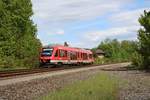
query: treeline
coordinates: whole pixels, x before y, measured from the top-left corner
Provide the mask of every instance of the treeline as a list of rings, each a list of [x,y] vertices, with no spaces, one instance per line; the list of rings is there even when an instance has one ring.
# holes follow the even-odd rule
[[[38,66],[39,57],[38,59],[39,51],[39,49],[41,46],[40,40],[36,37],[37,28],[36,26],[31,19],[31,17],[33,14],[31,0],[0,0],[0,68],[23,67],[33,67]]]
[[[99,46],[93,49],[94,51],[98,49],[100,49],[104,51],[105,53],[105,58],[107,58],[110,60],[108,61],[115,62],[120,62],[131,61],[132,57],[132,55],[136,52],[137,46],[137,41],[130,41],[126,40],[122,41],[118,41],[117,39],[111,39],[113,40],[109,39],[107,39],[103,41],[98,45]]]

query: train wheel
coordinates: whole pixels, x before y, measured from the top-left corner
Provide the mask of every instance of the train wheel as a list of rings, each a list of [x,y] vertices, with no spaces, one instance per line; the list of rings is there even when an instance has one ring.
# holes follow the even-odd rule
[[[80,66],[80,62],[76,62],[78,63],[75,65]]]
[[[39,67],[42,67],[46,64],[42,62],[41,62],[39,65]]]

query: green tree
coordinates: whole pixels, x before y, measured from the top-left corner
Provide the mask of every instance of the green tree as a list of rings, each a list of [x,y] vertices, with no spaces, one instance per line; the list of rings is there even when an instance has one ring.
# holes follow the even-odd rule
[[[38,64],[38,59],[39,49],[41,45],[40,41],[37,39],[36,34],[37,30],[36,26],[31,19],[32,14],[33,16],[32,5],[31,0],[0,0],[0,66],[3,67],[19,66],[22,67],[32,67]]]
[[[102,41],[97,48],[100,49],[101,49],[106,53],[105,56],[110,59],[116,61],[120,61],[118,62],[123,61],[130,61],[132,57],[131,57],[134,52],[135,52],[137,48],[137,44],[139,44],[135,41],[126,41],[128,40],[121,41],[116,40],[118,39],[109,40],[111,39],[107,39],[103,41]]]
[[[139,18],[139,23],[141,24],[142,28],[139,29],[138,40],[139,38],[139,48],[138,53],[139,53],[141,57],[139,58],[143,59],[139,61],[142,61],[141,67],[145,68],[146,69],[150,69],[150,11],[146,12],[148,11],[144,11],[144,14],[140,16],[142,17]]]

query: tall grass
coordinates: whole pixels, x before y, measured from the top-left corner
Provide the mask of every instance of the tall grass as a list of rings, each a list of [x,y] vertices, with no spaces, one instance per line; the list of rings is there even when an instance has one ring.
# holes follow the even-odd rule
[[[112,58],[108,58],[104,57],[105,58],[97,58],[99,57],[95,58],[94,64],[110,64],[115,63],[128,62],[128,60],[116,58],[117,59]]]
[[[102,73],[100,74],[99,74],[95,76],[90,79],[84,81],[80,81],[62,89],[49,94],[49,95],[42,97],[41,100],[115,100],[117,99],[118,85],[118,79],[116,78],[110,77],[109,75]]]

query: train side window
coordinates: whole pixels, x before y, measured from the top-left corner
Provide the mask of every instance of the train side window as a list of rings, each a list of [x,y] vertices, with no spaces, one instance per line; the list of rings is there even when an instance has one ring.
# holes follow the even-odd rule
[[[85,60],[85,53],[83,53],[83,60]]]
[[[89,58],[91,59],[91,54],[89,54]]]
[[[86,59],[85,57],[86,61],[88,58],[88,54],[85,54]]]
[[[56,50],[55,55],[55,57],[58,57],[58,50]]]
[[[77,52],[73,52],[74,56],[74,60],[78,59],[77,58]]]
[[[70,55],[71,60],[73,60],[73,54],[71,50]]]
[[[67,57],[71,58],[70,57],[70,51],[67,52]]]
[[[91,55],[90,53],[89,58],[92,59],[92,54]]]
[[[78,58],[80,58],[80,55],[78,51],[77,55],[78,53]]]
[[[83,53],[81,53],[81,57],[83,60]]]
[[[88,55],[85,53],[83,53],[83,59],[86,60],[88,59]]]
[[[76,60],[77,58],[76,52],[74,52],[72,51],[70,56],[71,60]]]
[[[77,57],[77,53],[75,52],[74,52],[74,59],[75,61]]]
[[[65,51],[65,57],[67,57],[67,54],[68,56],[66,49]]]
[[[60,50],[60,57],[67,57],[67,51],[65,50]]]

